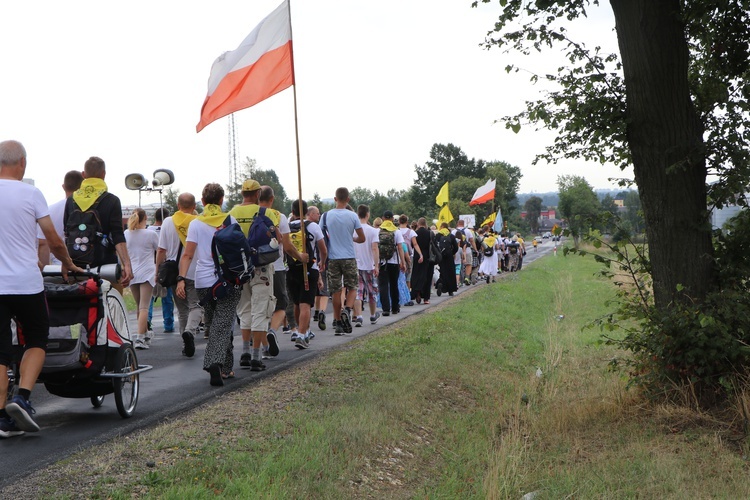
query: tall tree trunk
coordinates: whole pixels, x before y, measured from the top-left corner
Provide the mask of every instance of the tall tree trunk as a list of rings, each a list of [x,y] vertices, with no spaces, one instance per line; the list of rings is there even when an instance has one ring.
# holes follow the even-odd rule
[[[656,307],[664,309],[674,300],[702,300],[714,280],[712,240],[707,210],[706,165],[702,125],[691,100],[688,83],[688,48],[678,0],[609,0],[613,9],[625,80],[628,124],[627,133],[647,229]],[[677,291],[678,284],[684,287],[682,292]]]

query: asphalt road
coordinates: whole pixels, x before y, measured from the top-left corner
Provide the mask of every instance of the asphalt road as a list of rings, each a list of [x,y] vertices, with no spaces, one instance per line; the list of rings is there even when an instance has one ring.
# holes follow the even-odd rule
[[[241,341],[239,330],[235,331],[235,378],[226,381],[223,387],[210,387],[208,374],[201,369],[206,340],[196,338],[196,354],[192,359],[181,356],[182,342],[180,335],[163,333],[159,308],[154,309],[154,327],[156,334],[149,350],[137,351],[138,363],[152,365],[154,369],[140,375],[140,394],[135,414],[129,419],[121,418],[115,406],[113,395],[107,395],[101,408],[94,408],[88,399],[68,399],[51,395],[38,383],[30,398],[37,412],[36,419],[42,428],[41,432],[0,440],[1,488],[8,485],[28,474],[58,461],[80,450],[93,446],[106,446],[111,440],[120,439],[131,432],[152,426],[256,381],[299,363],[305,362],[328,350],[452,299],[445,294],[439,298],[433,294],[431,304],[402,307],[400,314],[381,318],[376,325],[370,325],[366,315],[364,327],[354,329],[352,335],[334,336],[330,325],[332,317],[330,304],[327,315],[328,328],[323,332],[313,329],[317,333],[310,349],[302,350],[295,348],[288,335],[278,334],[281,352],[275,359],[266,361],[267,371],[255,372],[239,368]],[[553,244],[546,240],[535,253],[530,244],[524,266],[553,251]],[[463,287],[458,290],[457,296],[469,288]],[[135,317],[131,314],[131,324],[135,324]],[[487,286],[482,283],[474,286]]]

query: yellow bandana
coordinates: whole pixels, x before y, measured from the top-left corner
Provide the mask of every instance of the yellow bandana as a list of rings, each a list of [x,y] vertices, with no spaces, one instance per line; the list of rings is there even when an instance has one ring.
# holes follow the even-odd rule
[[[381,224],[380,229],[384,229],[388,231],[393,232],[397,230],[397,228],[391,220],[386,220]]]
[[[447,228],[442,228],[437,232],[445,236],[448,236],[450,233],[449,229]]]
[[[73,197],[75,202],[83,212],[89,209],[103,193],[107,192],[107,186],[103,179],[95,178],[85,178],[82,183],[80,189],[74,192]]]
[[[494,247],[494,246],[496,242],[496,238],[493,236],[487,236],[484,240],[485,244],[486,242],[487,247],[491,248]]]
[[[197,218],[210,226],[217,228],[222,225],[228,214],[222,213],[220,205],[209,204],[204,207],[203,213]]]
[[[186,239],[187,235],[188,227],[191,221],[195,219],[197,216],[192,214],[188,214],[180,211],[178,211],[172,216],[172,220],[176,228],[179,237],[184,247],[186,244]]]

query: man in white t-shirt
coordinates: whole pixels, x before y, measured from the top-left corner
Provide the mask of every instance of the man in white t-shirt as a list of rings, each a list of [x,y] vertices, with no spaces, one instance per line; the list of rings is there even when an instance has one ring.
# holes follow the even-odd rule
[[[43,194],[34,186],[22,182],[26,169],[26,151],[22,144],[16,141],[2,141],[0,145],[0,197],[4,204],[4,213],[0,220],[0,287],[0,437],[4,438],[41,430],[33,418],[34,410],[29,401],[31,392],[44,365],[49,329],[49,319],[42,276],[38,266],[37,229],[38,224],[51,251],[62,263],[62,276],[67,279],[67,271],[86,272],[81,268],[74,266],[63,241],[59,236],[49,215],[49,210]],[[9,381],[7,371],[14,359],[11,323],[13,317],[23,328],[24,353],[19,366],[20,377],[17,395],[6,405]]]
[[[378,278],[379,284],[381,305],[383,310],[383,317],[391,314],[398,314],[400,310],[398,283],[399,271],[404,272],[406,268],[403,248],[404,240],[403,236],[394,223],[392,211],[386,210],[383,215],[383,221],[379,229],[379,261],[380,269]],[[393,233],[393,243],[396,248],[389,248],[390,252],[384,250],[384,244],[386,233]]]
[[[64,242],[64,216],[67,199],[79,188],[83,180],[83,176],[81,171],[73,170],[66,173],[62,187],[65,193],[65,198],[49,206],[49,213],[56,232]],[[57,258],[50,254],[50,250],[41,228],[38,228],[39,260],[43,265],[60,265],[61,263]]]
[[[375,325],[380,317],[380,312],[377,312],[377,298],[379,293],[378,284],[379,264],[379,255],[378,244],[379,230],[369,225],[370,210],[368,206],[363,204],[357,207],[357,214],[360,220],[365,236],[365,242],[355,244],[355,252],[359,278],[359,284],[354,305],[354,325],[361,328],[363,321],[362,313],[364,306],[364,301],[367,300],[370,312],[370,323]]]
[[[187,240],[187,230],[191,221],[196,217],[194,213],[196,205],[195,196],[188,192],[179,194],[177,202],[177,212],[172,216],[165,218],[160,226],[159,237],[159,245],[156,258],[157,277],[159,267],[164,261],[169,260],[179,262]],[[182,354],[191,358],[195,352],[195,337],[197,333],[203,311],[199,304],[199,299],[195,286],[195,276],[196,260],[192,260],[185,276],[179,276],[178,280],[185,282],[185,298],[181,298],[174,294],[174,287],[170,287],[178,311],[180,332],[183,339],[184,346]]]

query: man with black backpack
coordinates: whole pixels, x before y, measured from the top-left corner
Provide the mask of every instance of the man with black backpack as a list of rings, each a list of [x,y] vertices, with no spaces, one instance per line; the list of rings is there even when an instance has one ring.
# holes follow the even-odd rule
[[[383,310],[383,316],[388,316],[392,313],[397,315],[400,311],[399,292],[398,287],[399,271],[405,271],[406,267],[403,248],[404,240],[403,236],[394,223],[392,211],[386,210],[383,215],[383,221],[379,229],[379,241],[378,245],[380,262],[380,268],[378,278],[378,285],[380,292],[381,305]]]
[[[118,259],[122,269],[120,282],[112,284],[119,292],[123,293],[123,287],[128,286],[133,276],[124,233],[121,204],[118,197],[110,193],[104,180],[106,175],[105,161],[97,157],[91,157],[85,162],[83,174],[84,179],[80,187],[66,202],[64,221],[64,229],[68,251],[75,264],[82,268],[93,268],[107,264],[118,264]]]

